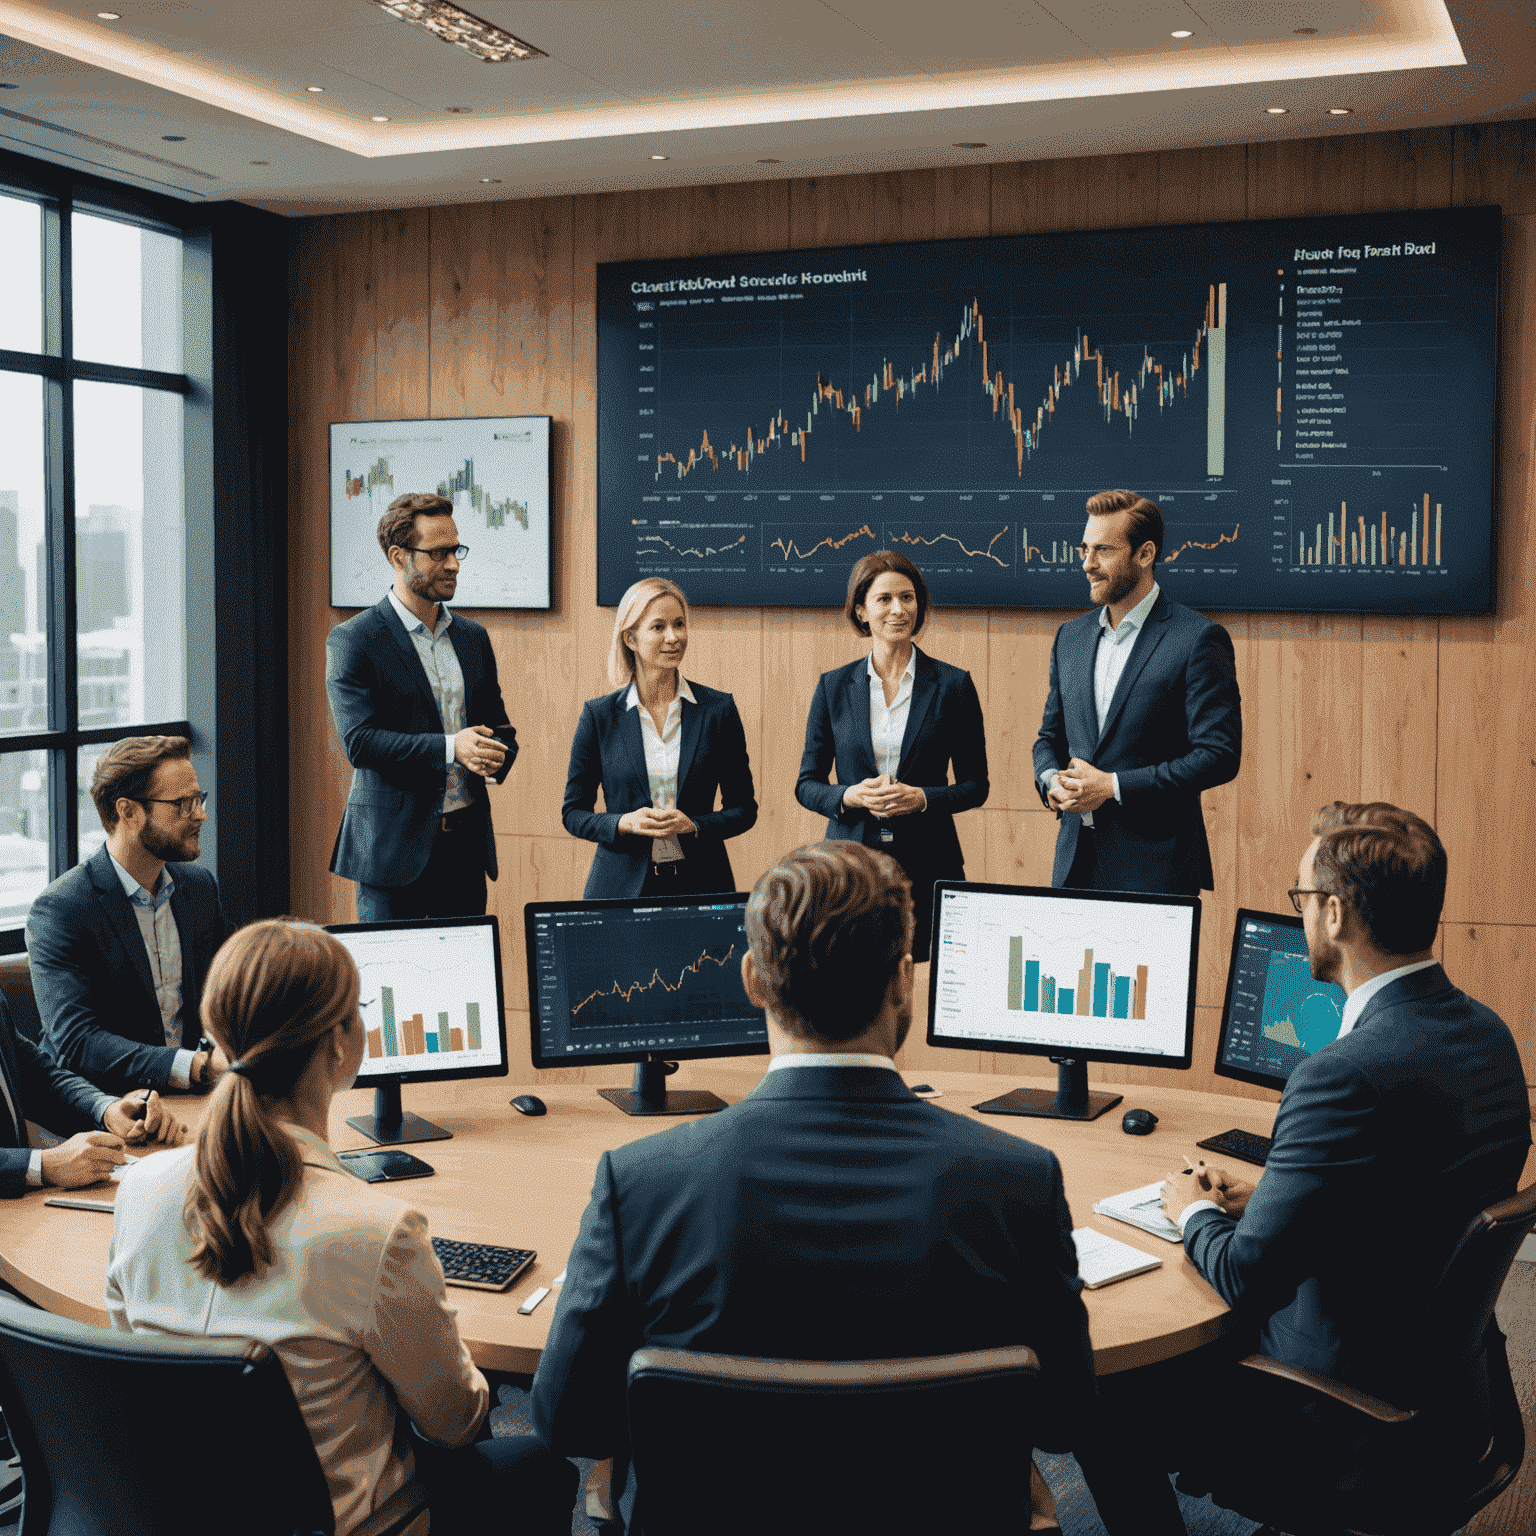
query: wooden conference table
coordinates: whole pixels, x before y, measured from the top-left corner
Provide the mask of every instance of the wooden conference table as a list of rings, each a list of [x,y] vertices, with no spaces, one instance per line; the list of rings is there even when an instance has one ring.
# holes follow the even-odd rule
[[[405,1107],[453,1132],[452,1139],[410,1148],[436,1168],[435,1176],[400,1185],[395,1193],[426,1211],[434,1235],[536,1249],[538,1260],[505,1295],[452,1288],[460,1330],[479,1366],[531,1375],[547,1335],[558,1292],[525,1317],[516,1309],[536,1287],[549,1286],[567,1263],[601,1152],[678,1123],[676,1117],[629,1118],[597,1094],[597,1086],[628,1086],[629,1068],[609,1072],[588,1068],[588,1082],[522,1086],[503,1078],[404,1088]],[[1089,1311],[1097,1371],[1104,1375],[1165,1359],[1217,1338],[1229,1310],[1175,1245],[1092,1213],[1093,1201],[1159,1180],[1198,1139],[1235,1126],[1268,1134],[1277,1107],[1265,1102],[1176,1089],[1124,1087],[1125,1102],[1089,1124],[994,1115],[975,1117],[1048,1147],[1059,1157],[1075,1225],[1094,1227],[1162,1259],[1162,1268],[1082,1295]],[[103,1296],[111,1227],[108,1215],[46,1206],[42,1188],[0,1204],[0,1279],[53,1312],[105,1326]],[[974,1115],[971,1106],[1025,1081],[1054,1088],[1054,1079],[1006,1079],[995,1075],[907,1070],[903,1077],[941,1088],[940,1109]],[[684,1063],[671,1087],[711,1089],[730,1102],[747,1094],[763,1074],[764,1058],[738,1058],[738,1062]],[[334,1100],[331,1137],[337,1151],[369,1145],[344,1119],[371,1110],[371,1092],[356,1089]],[[1121,1131],[1121,1114],[1132,1105],[1152,1108],[1162,1122],[1150,1136],[1132,1137]],[[547,1116],[526,1118],[508,1105],[512,1095],[534,1091],[548,1106]],[[206,1102],[201,1096],[169,1095],[176,1113],[194,1124]],[[74,1194],[109,1201],[117,1186],[104,1184]]]

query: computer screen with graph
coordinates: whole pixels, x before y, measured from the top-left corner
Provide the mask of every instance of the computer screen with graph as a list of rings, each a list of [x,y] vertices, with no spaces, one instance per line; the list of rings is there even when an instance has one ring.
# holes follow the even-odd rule
[[[541,1068],[592,1063],[638,1062],[652,1056],[685,1059],[768,1053],[765,1015],[748,1001],[740,974],[747,943],[743,920],[747,898],[744,893],[621,901],[529,903],[525,909],[534,1066]]]
[[[1301,918],[1240,908],[1235,923],[1215,1069],[1218,1075],[1281,1090],[1295,1067],[1338,1036],[1346,994],[1338,985],[1313,978]]]
[[[327,928],[350,952],[360,974],[360,1008],[366,1035],[365,1053],[357,1083],[364,1088],[385,1080],[412,1083],[508,1074],[497,919],[493,916],[336,925]]]
[[[1199,898],[945,882],[938,885],[927,1042],[932,1045],[1187,1069],[1191,1061],[1199,919]]]

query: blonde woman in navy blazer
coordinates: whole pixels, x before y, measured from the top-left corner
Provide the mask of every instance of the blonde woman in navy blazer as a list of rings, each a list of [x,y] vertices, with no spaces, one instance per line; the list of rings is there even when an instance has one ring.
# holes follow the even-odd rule
[[[930,608],[927,586],[918,568],[902,553],[883,549],[862,557],[851,573],[844,612],[856,632],[873,640],[870,655],[821,676],[811,703],[796,796],[804,807],[828,817],[828,840],[855,840],[894,856],[912,880],[915,923],[913,955],[918,963],[929,958],[934,881],[964,879],[963,858],[953,814],[983,805],[989,792],[984,723],[978,693],[968,672],[925,655],[913,644]],[[955,783],[948,782],[953,761]]]
[[[598,843],[584,893],[586,899],[733,891],[735,886],[724,843],[754,826],[758,812],[743,728],[732,696],[683,679],[680,668],[687,644],[687,606],[683,591],[670,581],[649,577],[629,587],[617,609],[608,670],[617,692],[586,702],[573,740],[562,818],[568,833]],[[601,787],[606,811],[594,810]],[[722,807],[715,809],[717,787]]]

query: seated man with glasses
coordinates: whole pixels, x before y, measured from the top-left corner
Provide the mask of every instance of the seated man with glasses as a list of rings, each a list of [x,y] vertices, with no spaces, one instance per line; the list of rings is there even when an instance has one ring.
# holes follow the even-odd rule
[[[485,628],[448,610],[468,548],[459,542],[450,499],[430,492],[398,496],[380,519],[376,536],[395,579],[378,604],[332,630],[327,639],[326,685],[330,708],[354,777],[329,866],[332,872],[358,883],[358,920],[365,922],[485,913],[487,876],[499,873],[486,780],[504,781],[515,754],[515,738],[502,701],[494,653]]]
[[[229,934],[214,874],[196,866],[205,802],[185,737],[147,736],[121,739],[103,751],[92,776],[91,794],[107,836],[104,847],[47,887],[33,902],[26,929],[29,965],[47,1047],[62,1065],[109,1092],[209,1087],[227,1068],[223,1054],[200,1034],[199,1005],[204,977],[215,952]]]

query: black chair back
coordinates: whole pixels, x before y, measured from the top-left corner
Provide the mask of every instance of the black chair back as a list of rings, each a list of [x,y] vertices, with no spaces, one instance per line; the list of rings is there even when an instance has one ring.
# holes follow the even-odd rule
[[[1523,1240],[1536,1220],[1536,1183],[1477,1214],[1467,1226],[1445,1266],[1435,1293],[1433,1313],[1441,1333],[1441,1347],[1453,1370],[1473,1361],[1481,1353],[1500,1293]]]
[[[35,1043],[40,1043],[42,1030],[34,993],[28,958],[24,953],[0,957],[0,993],[9,1005],[10,1019],[14,1030]]]
[[[1012,1347],[928,1359],[824,1362],[770,1360],[645,1348],[632,1355],[628,1375],[628,1423],[637,1494],[632,1529],[650,1536],[716,1536],[722,1531],[808,1536],[863,1530],[895,1533],[1027,1528],[1030,1460],[1039,1408],[1039,1362],[1031,1349]]]
[[[187,1339],[121,1333],[50,1314],[0,1294],[0,1402],[26,1478],[21,1536],[233,1536],[333,1536],[334,1522],[329,1493],[311,1439],[278,1357],[263,1345],[241,1340]]]

